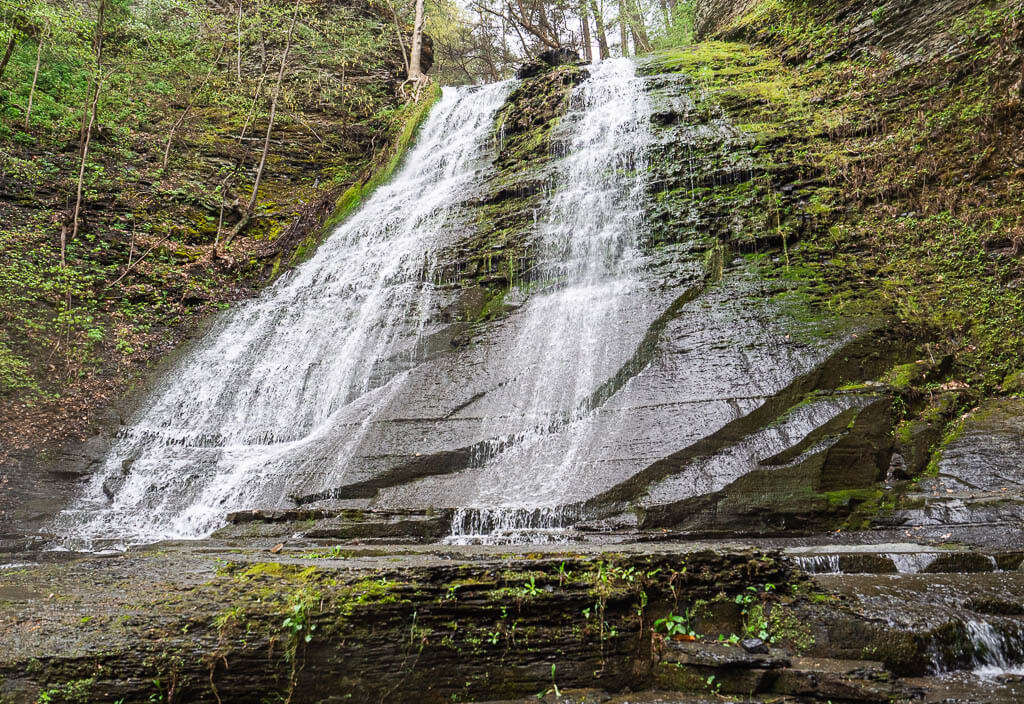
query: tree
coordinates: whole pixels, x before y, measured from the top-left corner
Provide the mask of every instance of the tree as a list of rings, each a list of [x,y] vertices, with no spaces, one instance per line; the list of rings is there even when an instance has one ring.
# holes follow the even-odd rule
[[[581,19],[581,30],[584,55],[585,60],[589,63],[593,61],[592,48],[592,41],[589,24],[586,0],[580,0],[579,12]]]
[[[621,56],[625,57],[629,56],[628,20],[625,14],[623,4],[620,0],[620,8],[618,21],[620,32],[620,48]]]
[[[94,43],[95,57],[95,66],[92,80],[94,87],[92,92],[91,103],[87,102],[83,117],[83,123],[88,118],[86,127],[82,136],[79,172],[77,182],[76,200],[73,213],[71,239],[75,239],[78,233],[83,192],[84,178],[93,128],[96,122],[97,110],[103,79],[103,59],[105,20],[108,0],[99,0],[97,21],[95,27]],[[66,267],[67,229],[62,227],[61,234],[61,265]]]
[[[288,57],[290,52],[300,5],[300,0],[296,0],[293,10],[281,59],[271,105],[261,158],[257,170],[251,195],[242,218],[229,236],[228,242],[247,226],[253,215],[258,196],[258,190],[263,175],[270,146],[270,142],[282,89],[282,85],[287,66]]]
[[[479,80],[494,82],[509,76],[522,62],[522,55],[510,50],[509,39],[514,37],[508,22],[477,7],[468,12],[453,0],[431,0],[425,7],[424,33],[431,36],[434,62],[430,72],[440,82],[446,84],[473,83]]]
[[[635,51],[638,54],[650,52],[653,48],[647,31],[645,18],[646,14],[642,4],[641,0],[620,0],[621,3],[625,5],[626,10],[626,14],[634,44]]]
[[[238,0],[237,5],[236,40],[236,69],[237,79],[240,83],[242,79],[242,33],[243,5],[242,0]]]
[[[172,142],[175,134],[177,130],[181,125],[209,82],[211,77],[219,62],[224,50],[223,44],[211,64],[205,77],[202,81],[192,92],[191,98],[179,117],[172,127],[168,135],[165,146],[161,167],[163,169],[167,168]]]
[[[599,49],[599,58],[603,60],[610,57],[609,47],[602,10],[598,5],[597,0],[590,0],[590,6],[595,20]]]
[[[24,121],[24,128],[26,131],[29,129],[35,91],[38,84],[38,79],[40,70],[42,53],[44,41],[49,29],[48,23],[39,33],[35,65],[32,83],[29,94]]]
[[[0,58],[0,79],[1,81],[19,40],[27,33],[26,27],[29,23],[27,9],[12,2],[4,3],[0,26],[10,33],[4,46],[3,54]]]
[[[413,28],[412,42],[409,60],[409,68],[407,80],[414,85],[414,94],[418,95],[419,88],[425,82],[426,77],[422,71],[422,57],[424,14],[424,0],[415,0],[415,16]]]
[[[0,78],[1,80],[14,50],[17,38],[17,33],[13,31],[8,41],[5,52],[2,59],[0,59]]]

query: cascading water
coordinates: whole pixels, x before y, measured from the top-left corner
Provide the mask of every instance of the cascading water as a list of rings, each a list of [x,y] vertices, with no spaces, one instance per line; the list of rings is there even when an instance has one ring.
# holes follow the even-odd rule
[[[965,625],[973,650],[974,673],[983,678],[991,678],[1003,675],[1024,675],[1024,630],[1018,625],[1001,630],[986,621],[968,620]]]
[[[478,453],[474,504],[457,510],[451,527],[454,541],[473,541],[485,536],[513,541],[517,532],[529,530],[532,538],[580,519],[578,507],[567,501],[567,488],[576,480],[582,458],[592,459],[602,439],[590,421],[601,401],[601,383],[613,377],[620,360],[609,343],[629,311],[622,303],[629,291],[639,286],[639,240],[642,228],[646,154],[650,144],[650,104],[631,60],[607,60],[589,68],[592,75],[575,89],[556,143],[562,157],[552,185],[552,195],[546,211],[539,214],[535,269],[527,284],[529,299],[519,314],[523,318],[515,348],[507,357],[505,377],[511,380],[503,392],[506,399],[501,415],[482,418],[492,440]],[[506,429],[497,438],[493,428]]]
[[[55,531],[79,546],[110,538],[130,542],[208,535],[232,509],[290,506],[294,497],[327,495],[351,482],[352,466],[367,463],[361,446],[417,366],[439,325],[432,317],[437,301],[433,278],[436,253],[459,240],[462,210],[490,163],[493,118],[511,86],[500,84],[469,91],[448,91],[434,109],[402,171],[326,241],[313,258],[254,301],[230,313],[153,391],[147,407],[127,426],[80,500],[56,520]],[[515,335],[500,349],[497,376],[505,380],[488,393],[490,410],[479,417],[475,460],[460,481],[458,507],[451,530],[455,536],[508,534],[518,529],[555,529],[578,522],[584,515],[571,490],[589,470],[616,451],[598,423],[618,372],[636,349],[636,340],[624,332],[643,286],[640,265],[646,154],[651,142],[649,99],[631,61],[611,59],[590,68],[591,76],[576,88],[555,140],[558,163],[547,206],[538,214],[535,265],[524,285],[526,303],[514,317]]]
[[[55,531],[78,545],[109,537],[137,541],[207,535],[232,509],[286,505],[291,494],[321,491],[338,483],[363,429],[398,386],[424,332],[434,290],[431,271],[434,254],[490,157],[494,115],[511,87],[508,83],[467,90],[447,89],[423,127],[417,144],[392,182],[380,188],[363,208],[335,231],[312,258],[257,299],[229,313],[153,392],[147,408],[126,428],[78,502],[56,519]]]

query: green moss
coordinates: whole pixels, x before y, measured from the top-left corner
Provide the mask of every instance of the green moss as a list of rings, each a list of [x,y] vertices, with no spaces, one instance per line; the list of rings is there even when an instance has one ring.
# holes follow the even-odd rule
[[[814,646],[815,640],[809,624],[790,610],[781,605],[774,605],[769,614],[768,621],[768,629],[771,636],[776,642],[783,641],[788,641],[801,652],[809,650]]]
[[[95,678],[72,680],[40,692],[36,704],[52,704],[56,703],[65,704],[89,704],[91,691],[95,683]]]
[[[939,469],[945,448],[957,438],[962,431],[964,423],[964,419],[960,418],[949,423],[946,428],[941,439],[932,452],[931,457],[923,474],[928,477],[935,477],[939,475]]]
[[[507,288],[498,288],[489,290],[483,306],[477,319],[480,322],[491,320],[505,313],[506,310],[504,301],[509,289]]]
[[[270,578],[302,583],[317,582],[323,575],[314,567],[304,567],[273,562],[257,563],[250,566],[239,575],[239,579],[249,579]]]
[[[1005,377],[1001,385],[1001,390],[1005,393],[1019,395],[1024,393],[1024,370],[1020,370],[1010,373]]]
[[[366,179],[355,183],[340,196],[331,215],[324,224],[323,231],[328,233],[335,228],[353,212],[382,184],[389,180],[402,161],[419,127],[441,95],[441,88],[432,83],[419,102],[413,103],[406,107],[397,118],[403,126],[390,149],[385,151]]]
[[[927,367],[915,362],[894,366],[881,380],[898,390],[904,390],[923,381],[925,375],[927,371]]]
[[[345,585],[336,591],[330,593],[330,600],[341,617],[349,617],[360,607],[372,605],[389,604],[404,601],[399,595],[396,590],[399,584],[383,577],[378,579],[366,579],[350,584]]]
[[[830,1],[814,4],[785,0],[759,0],[720,35],[749,38],[750,43],[713,41],[658,53],[650,59],[646,72],[679,71],[690,75],[698,89],[691,92],[699,116],[721,110],[751,138],[753,174],[742,183],[659,193],[655,202],[670,215],[707,203],[721,203],[721,222],[727,212],[744,220],[738,231],[716,233],[739,248],[783,250],[777,277],[799,276],[809,301],[819,303],[830,313],[881,313],[905,321],[955,359],[950,376],[987,391],[996,391],[1016,371],[1024,351],[1024,290],[1012,284],[1020,270],[1013,257],[990,255],[991,243],[1004,241],[1007,228],[1019,228],[1021,219],[1015,204],[1024,196],[1024,179],[994,167],[1022,148],[1019,132],[1004,140],[999,115],[1007,113],[1006,96],[992,89],[1003,81],[997,40],[1013,20],[1009,6],[970,8],[955,19],[969,41],[979,72],[955,72],[944,58],[904,68],[883,56],[843,54],[846,27],[868,16],[865,10]],[[903,389],[914,381],[911,368],[897,369],[890,382]],[[677,220],[669,220],[660,240],[683,236]],[[800,189],[787,196],[776,190],[779,180],[797,181]],[[775,233],[778,242],[766,241],[765,232]],[[955,206],[961,201],[973,203],[969,209]]]

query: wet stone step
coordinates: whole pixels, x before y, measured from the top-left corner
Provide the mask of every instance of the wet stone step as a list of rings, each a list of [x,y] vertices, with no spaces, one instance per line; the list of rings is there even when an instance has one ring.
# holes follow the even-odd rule
[[[435,541],[447,536],[451,528],[452,510],[417,511],[411,510],[386,511],[340,508],[315,508],[310,509],[254,510],[235,512],[227,515],[228,525],[215,533],[213,537],[220,539],[261,538],[283,538],[294,536],[315,540],[325,539],[342,540],[386,540]]]
[[[931,546],[906,544],[891,546],[893,550],[886,550],[887,546],[845,546],[843,551],[825,550],[819,551],[802,548],[788,551],[790,555],[801,569],[810,574],[863,574],[976,573],[1018,570],[1024,567],[1024,554],[1020,551],[994,552],[980,552],[961,550],[938,550]]]
[[[661,688],[695,691],[706,688],[717,694],[767,694],[849,702],[884,702],[911,697],[913,693],[897,683],[881,662],[823,658],[791,657],[774,654],[749,654],[739,648],[703,643],[684,643],[668,642],[662,650],[654,671],[654,683]]]
[[[522,699],[476,702],[470,704],[529,704],[546,703],[571,704],[722,704],[723,700],[721,696],[710,694],[706,695],[678,692],[652,691],[643,691],[632,693],[614,694],[598,690],[554,690],[553,685],[550,692],[540,692],[536,696]],[[768,700],[773,704],[791,704],[798,700],[787,697],[780,697],[773,695],[769,700],[748,697],[741,700],[746,704],[766,704]]]

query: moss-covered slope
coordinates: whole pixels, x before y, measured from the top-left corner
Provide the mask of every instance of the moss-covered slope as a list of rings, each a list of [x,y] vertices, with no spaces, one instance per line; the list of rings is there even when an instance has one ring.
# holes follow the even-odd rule
[[[78,129],[93,61],[88,49],[95,22],[91,6],[29,3],[32,12],[47,10],[52,16],[30,16],[22,27],[16,7],[0,16],[3,24],[14,18],[19,39],[0,85],[0,463],[12,453],[33,456],[52,441],[87,437],[146,368],[197,331],[209,314],[247,297],[302,258],[317,241],[343,193],[342,212],[351,207],[369,179],[399,153],[431,100],[409,107],[397,91],[403,69],[390,12],[357,0],[300,5],[254,216],[242,233],[232,238],[253,189],[293,3],[268,2],[235,16],[236,4],[181,3],[174,11],[144,3],[120,3],[105,28],[105,73],[87,163],[78,235],[71,237],[79,161]],[[24,117],[42,33],[40,68],[31,120]],[[67,240],[66,266],[61,266],[61,232]]]
[[[934,389],[955,379],[983,393],[1019,391],[1014,381],[1024,358],[1024,283],[1022,201],[1024,195],[1021,45],[1024,41],[1024,11],[1020,2],[799,2],[795,0],[723,3],[704,17],[713,41],[658,56],[656,66],[686,73],[751,141],[753,175],[724,198],[754,197],[746,203],[763,212],[755,236],[774,232],[790,246],[778,275],[809,275],[824,284],[819,291],[835,310],[875,308],[888,311],[915,327],[928,348],[920,352],[934,363],[950,354],[952,363],[926,381]]]

